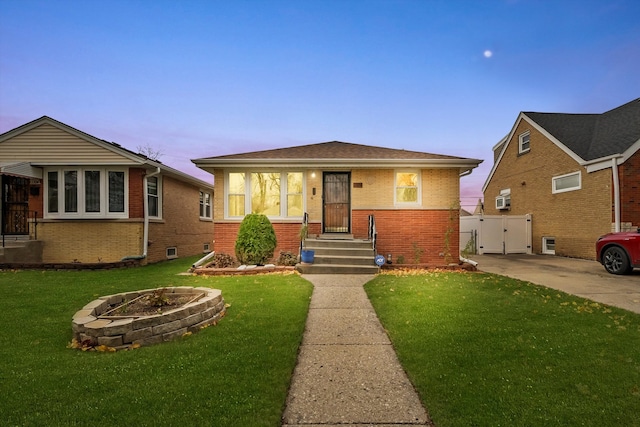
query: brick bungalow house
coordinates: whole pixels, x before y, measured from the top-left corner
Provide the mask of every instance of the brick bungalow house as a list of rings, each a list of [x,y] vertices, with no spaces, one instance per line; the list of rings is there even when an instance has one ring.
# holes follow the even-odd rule
[[[484,213],[490,215],[532,215],[533,253],[552,254],[595,260],[594,244],[599,236],[609,232],[640,227],[640,97],[614,109],[598,114],[581,114],[521,112],[508,135],[494,147],[494,165],[483,187],[484,199]]]
[[[0,263],[34,262],[39,263],[111,263],[127,258],[145,263],[209,252],[213,237],[211,202],[213,195],[212,185],[115,144],[102,140],[45,116],[0,135],[0,174],[2,194]]]
[[[458,260],[459,219],[459,184],[461,176],[471,173],[481,160],[333,141],[322,143],[192,160],[196,165],[214,175],[216,191],[214,199],[215,251],[233,255],[238,228],[244,216],[249,213],[263,213],[269,217],[275,229],[278,241],[277,251],[290,251],[296,253],[300,244],[299,233],[304,214],[308,213],[310,234],[348,239],[367,239],[369,234],[369,215],[375,219],[377,235],[377,252],[386,256],[390,254],[394,262],[403,258],[408,263],[417,262],[443,266],[448,246],[454,262]]]

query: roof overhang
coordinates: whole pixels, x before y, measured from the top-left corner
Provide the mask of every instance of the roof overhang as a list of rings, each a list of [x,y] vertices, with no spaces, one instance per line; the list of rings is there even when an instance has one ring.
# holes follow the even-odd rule
[[[585,162],[581,164],[586,167],[587,172],[589,173],[608,168],[612,166],[612,160],[615,159],[617,164],[622,164],[637,152],[640,150],[640,139],[632,145],[623,153],[615,154]]]
[[[0,163],[0,174],[7,175],[17,176],[21,177],[38,179],[42,179],[43,175],[42,168],[32,165],[28,162],[16,162],[6,163],[2,162],[4,163]]]
[[[216,169],[252,169],[257,168],[280,169],[312,169],[316,168],[331,169],[339,168],[360,169],[367,169],[371,168],[382,169],[407,168],[458,168],[462,170],[471,170],[477,167],[483,161],[476,159],[435,159],[423,160],[409,159],[405,160],[401,159],[308,159],[198,159],[192,160],[197,167],[209,171]]]

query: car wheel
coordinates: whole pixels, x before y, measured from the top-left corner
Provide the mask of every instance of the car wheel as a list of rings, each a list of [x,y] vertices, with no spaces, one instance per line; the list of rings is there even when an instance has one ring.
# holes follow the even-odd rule
[[[605,250],[602,256],[602,262],[605,268],[608,272],[612,274],[616,274],[620,275],[629,273],[631,270],[630,262],[624,250],[616,246],[612,246]]]

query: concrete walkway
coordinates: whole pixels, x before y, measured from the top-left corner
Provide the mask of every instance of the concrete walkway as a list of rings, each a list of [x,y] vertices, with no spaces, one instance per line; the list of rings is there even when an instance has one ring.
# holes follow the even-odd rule
[[[307,322],[283,417],[283,426],[290,427],[370,426],[385,427],[416,425],[431,425],[429,418],[405,372],[397,359],[395,352],[370,303],[363,288],[363,284],[372,279],[370,275],[328,275],[304,275],[314,286]]]

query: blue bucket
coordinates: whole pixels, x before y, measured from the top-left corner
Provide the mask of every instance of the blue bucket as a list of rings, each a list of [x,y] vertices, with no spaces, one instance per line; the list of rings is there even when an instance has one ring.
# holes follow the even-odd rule
[[[314,259],[315,251],[313,250],[302,250],[301,253],[301,262],[306,263],[313,263]]]

